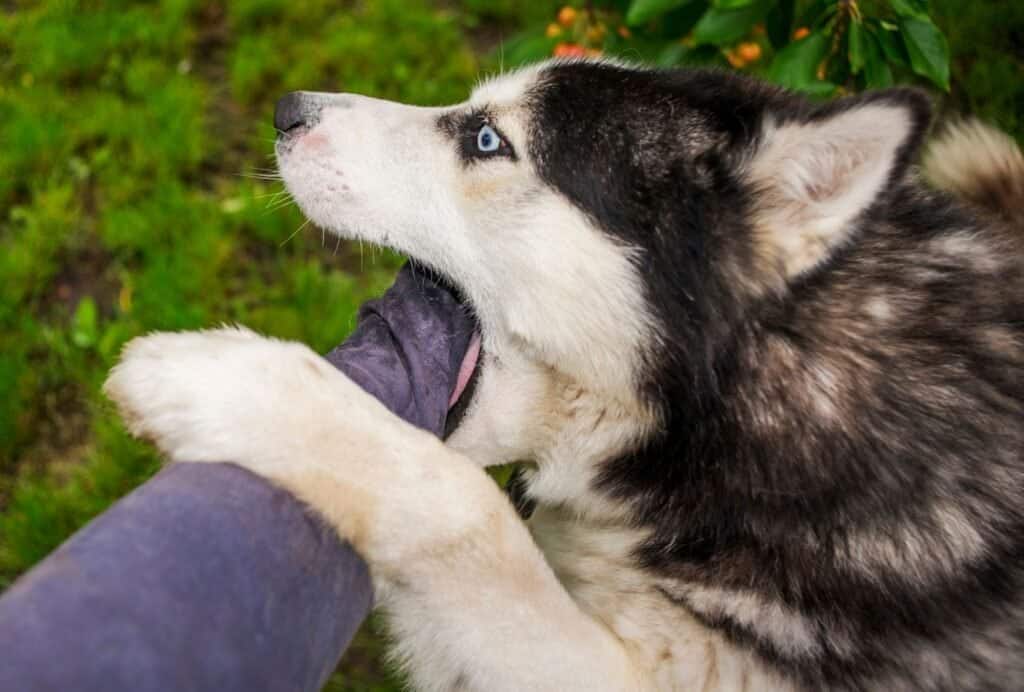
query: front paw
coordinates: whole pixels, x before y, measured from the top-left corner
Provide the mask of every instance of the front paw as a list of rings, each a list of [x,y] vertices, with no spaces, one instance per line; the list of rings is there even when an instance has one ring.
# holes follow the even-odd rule
[[[172,461],[234,461],[266,473],[265,466],[288,454],[296,436],[297,415],[315,415],[317,386],[328,376],[338,377],[329,365],[304,345],[265,338],[242,328],[226,328],[207,331],[179,333],[159,333],[135,339],[125,347],[119,364],[115,367],[103,388],[108,397],[116,403],[132,433],[152,441]]]
[[[319,513],[370,562],[379,577],[401,572],[418,554],[443,550],[507,503],[485,473],[446,448],[437,438],[404,422],[314,352],[302,345],[262,337],[241,328],[200,332],[155,334],[129,342],[105,386],[105,392],[118,406],[133,434],[152,440],[171,461],[236,463],[286,488]]]

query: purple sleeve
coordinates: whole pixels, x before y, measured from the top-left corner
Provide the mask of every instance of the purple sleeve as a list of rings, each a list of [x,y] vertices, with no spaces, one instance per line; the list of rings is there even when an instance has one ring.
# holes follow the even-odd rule
[[[411,264],[407,264],[399,273],[394,285],[382,298],[368,302],[361,308],[358,328],[346,341],[325,357],[363,388],[383,402],[396,414],[413,424],[440,436],[443,431],[450,396],[455,387],[461,363],[476,327],[473,317],[451,290]]]
[[[290,495],[232,464],[178,464],[169,466],[81,530],[0,596],[0,690],[26,692],[147,692],[188,690],[193,692],[314,691],[323,685],[371,605],[371,586],[365,564],[322,523]],[[354,335],[327,358],[406,420],[440,435],[460,362],[474,326],[449,290],[407,265],[388,294],[365,307]]]

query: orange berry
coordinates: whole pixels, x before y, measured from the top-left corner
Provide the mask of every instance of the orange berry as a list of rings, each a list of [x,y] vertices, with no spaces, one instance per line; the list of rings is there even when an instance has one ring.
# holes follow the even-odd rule
[[[748,63],[755,62],[760,59],[762,52],[761,46],[759,44],[752,42],[745,42],[738,45],[736,51],[737,55],[743,60]]]
[[[632,35],[630,30],[624,25],[618,27],[617,32],[622,38],[627,39],[631,38]]]
[[[573,43],[561,42],[556,45],[553,51],[553,55],[556,57],[582,57],[586,55],[585,49],[580,45]]]
[[[800,40],[806,37],[810,34],[810,30],[806,27],[800,27],[794,31],[793,38],[795,40]]]
[[[726,58],[732,67],[738,69],[742,69],[746,65],[746,61],[736,53],[730,50],[725,53]]]
[[[558,12],[557,19],[558,23],[564,27],[569,27],[573,25],[578,15],[578,11],[574,8],[570,6],[565,6]]]
[[[562,27],[556,23],[552,23],[547,26],[545,34],[548,38],[554,38],[558,36],[562,33]]]

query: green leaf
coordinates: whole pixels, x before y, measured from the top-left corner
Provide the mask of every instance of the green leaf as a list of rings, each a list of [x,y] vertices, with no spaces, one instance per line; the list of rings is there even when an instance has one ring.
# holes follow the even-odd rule
[[[678,40],[667,45],[657,56],[654,61],[656,65],[663,67],[670,67],[680,64],[684,59],[689,49]]]
[[[936,26],[930,22],[912,18],[901,20],[902,34],[910,59],[912,68],[914,72],[927,78],[944,90],[949,91],[949,50],[946,38]]]
[[[794,29],[793,24],[795,16],[795,0],[780,0],[771,9],[765,20],[767,33],[772,46],[776,49],[780,49],[789,43]]]
[[[697,23],[710,6],[707,0],[696,0],[668,13],[659,20],[658,24],[663,38],[671,41],[690,34]]]
[[[719,49],[713,46],[707,45],[696,47],[687,51],[681,58],[678,64],[685,66],[714,66],[728,69],[729,65]]]
[[[723,10],[728,10],[741,9],[755,4],[758,0],[713,0],[712,7]]]
[[[869,50],[867,46],[868,38],[863,26],[860,21],[855,20],[850,23],[848,35],[848,54],[851,70],[854,75],[858,74],[864,69],[867,56]]]
[[[905,45],[900,39],[896,26],[889,27],[887,22],[880,22],[880,28],[875,35],[881,47],[886,59],[890,62],[905,67],[909,67],[909,57]]]
[[[505,65],[513,67],[531,63],[549,57],[558,40],[557,38],[549,38],[542,33],[534,31],[521,34],[504,43],[499,49],[501,58]]]
[[[772,0],[757,0],[753,3],[740,9],[726,10],[713,7],[703,16],[694,29],[694,37],[698,44],[711,44],[721,46],[729,44],[746,35],[754,25],[765,17],[772,4]]]
[[[821,26],[832,16],[836,14],[837,10],[838,4],[835,0],[813,0],[809,5],[805,2],[801,3],[797,3],[796,7],[801,8],[794,24],[794,28],[801,27],[806,27],[812,30]]]
[[[642,24],[662,14],[692,2],[692,0],[633,0],[626,15],[626,23],[631,26]]]
[[[812,97],[825,99],[834,96],[838,85],[828,81],[819,80],[802,87],[799,90]]]
[[[87,348],[92,346],[96,343],[98,335],[98,317],[96,304],[91,297],[85,297],[79,302],[72,320],[71,338],[73,343],[80,348]]]
[[[871,88],[886,88],[892,86],[894,82],[892,71],[886,60],[877,36],[867,32],[865,44],[867,49],[864,69],[864,73],[867,86]]]
[[[871,88],[882,88],[891,86],[894,80],[891,69],[887,61],[878,36],[869,30],[866,35],[865,45],[867,49],[864,70],[866,85]]]
[[[920,19],[927,20],[929,16],[930,7],[929,6],[929,0],[890,0],[890,4],[896,14],[902,17],[912,17]]]
[[[768,71],[768,79],[782,85],[804,91],[816,91],[822,83],[817,77],[818,67],[827,54],[830,46],[830,36],[818,30],[803,39],[790,44],[777,54]]]

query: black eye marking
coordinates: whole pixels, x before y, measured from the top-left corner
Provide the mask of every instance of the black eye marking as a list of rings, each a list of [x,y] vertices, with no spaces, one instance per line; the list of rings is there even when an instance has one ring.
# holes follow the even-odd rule
[[[513,161],[519,160],[508,139],[488,114],[480,110],[469,113],[448,113],[440,117],[437,124],[439,129],[454,141],[459,157],[466,166],[485,159],[504,158]]]

